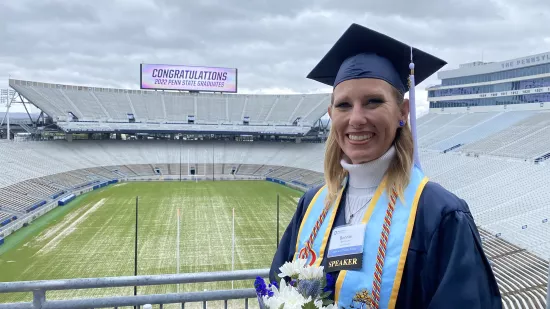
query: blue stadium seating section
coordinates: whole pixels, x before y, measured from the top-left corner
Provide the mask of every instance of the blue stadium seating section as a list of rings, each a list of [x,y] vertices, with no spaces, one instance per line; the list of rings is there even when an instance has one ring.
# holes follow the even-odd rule
[[[45,200],[43,200],[39,202],[26,209],[27,214],[28,213],[33,211],[37,209],[42,206],[46,205],[47,203],[47,201]]]
[[[112,180],[106,181],[103,182],[97,181],[90,182],[82,185],[75,186],[74,189],[79,189],[90,186],[91,185],[99,182],[99,184],[92,186],[93,190],[97,190],[101,188],[103,188],[109,185],[117,183],[119,181],[116,179]],[[59,206],[64,206],[66,205],[76,198],[76,194],[70,194],[66,196],[57,201]]]
[[[7,219],[1,222],[0,221],[0,226],[5,226],[14,221],[18,219],[17,215]]]
[[[58,201],[58,205],[60,206],[64,206],[68,204],[68,203],[76,198],[76,195],[74,194],[70,194],[62,198]]]
[[[56,199],[66,193],[66,191],[62,191],[58,192],[50,197],[53,199]]]
[[[94,181],[93,181],[86,183],[75,186],[72,188],[75,190],[90,186],[90,185],[95,184],[101,182],[100,180],[96,180]]]
[[[284,185],[286,184],[286,182],[282,180],[275,178],[266,177],[266,181],[268,181]]]
[[[302,187],[307,188],[310,186],[300,181],[294,180],[292,180],[291,183],[295,184]]]
[[[94,186],[93,185],[93,190],[96,190],[102,188],[111,184],[117,183],[119,181],[115,179],[116,180],[112,180],[104,182],[103,182]]]

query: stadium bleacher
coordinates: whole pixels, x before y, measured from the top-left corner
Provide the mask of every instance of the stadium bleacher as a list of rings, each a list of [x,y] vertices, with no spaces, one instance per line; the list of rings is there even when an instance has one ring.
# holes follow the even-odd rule
[[[249,125],[273,125],[292,126],[295,120],[300,119],[300,123],[305,126],[311,126],[326,113],[326,107],[331,94],[265,95],[217,94],[198,94],[163,92],[64,85],[10,79],[9,85],[50,116],[56,121],[66,122],[69,111],[81,121],[88,122],[128,122],[128,114],[132,114],[136,122],[169,123],[174,122],[186,125],[189,116],[193,116],[195,124],[225,125],[242,124],[245,117],[249,118]]]
[[[4,222],[5,220],[10,218],[11,216],[10,214],[2,211],[0,211],[0,223]]]
[[[550,131],[550,112],[521,111],[519,112],[504,112],[498,113],[492,112],[463,114],[434,114],[421,120],[418,128],[419,134],[419,147],[430,150],[443,151],[459,144],[464,145],[456,149],[456,151],[473,154],[486,155],[532,160],[550,152],[547,142]]]
[[[546,296],[547,273],[549,265],[548,261],[541,259],[525,250],[489,233],[482,229],[480,232],[486,254],[490,261],[498,283],[503,299],[503,308],[545,308]]]
[[[545,141],[544,137],[544,130],[550,126],[550,113],[544,112],[539,112],[514,124],[503,130],[487,138],[471,144],[465,147],[464,151],[468,151],[487,154],[496,154],[504,156],[509,156],[521,158],[531,158],[541,153],[544,149],[537,151],[539,144]]]

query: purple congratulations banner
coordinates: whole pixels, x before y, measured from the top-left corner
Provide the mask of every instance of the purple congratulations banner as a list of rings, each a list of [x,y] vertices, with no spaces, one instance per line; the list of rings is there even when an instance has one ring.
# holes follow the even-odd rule
[[[148,64],[141,64],[141,89],[179,90],[186,91],[228,92],[237,93],[237,69],[233,68],[204,67],[176,65]]]

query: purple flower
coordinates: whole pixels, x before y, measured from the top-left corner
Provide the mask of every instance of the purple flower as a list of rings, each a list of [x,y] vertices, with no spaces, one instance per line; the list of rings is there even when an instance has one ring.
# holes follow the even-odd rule
[[[278,286],[276,282],[273,282],[269,284],[267,292],[268,297],[272,297],[274,294],[275,293],[271,290],[272,286],[276,286],[274,287],[278,288]]]
[[[305,297],[311,296],[314,299],[318,297],[321,293],[321,281],[319,280],[300,280],[298,284],[297,291]]]
[[[334,291],[336,282],[335,278],[329,273],[327,273],[326,276],[326,285],[323,290],[323,292]]]
[[[255,280],[254,285],[256,292],[257,295],[260,296],[264,296],[268,294],[268,292],[266,284],[263,278],[262,278],[258,276]]]

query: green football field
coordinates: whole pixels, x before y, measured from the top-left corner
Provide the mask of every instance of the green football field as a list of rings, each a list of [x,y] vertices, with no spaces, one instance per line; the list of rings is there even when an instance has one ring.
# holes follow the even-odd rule
[[[297,201],[302,193],[284,186],[264,181],[218,181],[214,182],[146,182],[117,184],[79,197],[67,206],[57,208],[35,222],[6,238],[6,243],[0,247],[0,281],[11,281],[134,275],[135,200],[139,195],[138,248],[138,275],[177,273],[177,208],[181,210],[180,223],[180,273],[232,270],[232,210],[235,209],[235,269],[268,268],[276,248],[276,199],[280,195],[280,235],[282,235],[296,208]],[[133,295],[133,287],[124,288],[60,291],[47,293],[47,299],[86,297],[97,297],[107,295]],[[231,288],[231,282],[183,285],[179,287],[180,291],[196,291]],[[175,285],[139,287],[138,294],[173,293],[179,288]],[[0,303],[32,300],[30,293],[0,294]],[[250,288],[252,282],[235,282],[234,288]],[[234,308],[244,307],[244,302],[232,302]],[[208,308],[217,308],[220,304],[212,303]]]

